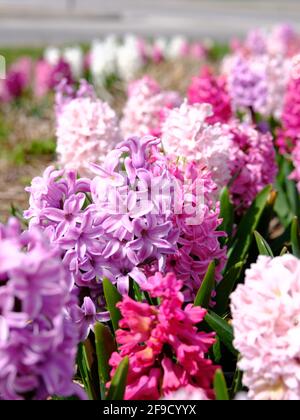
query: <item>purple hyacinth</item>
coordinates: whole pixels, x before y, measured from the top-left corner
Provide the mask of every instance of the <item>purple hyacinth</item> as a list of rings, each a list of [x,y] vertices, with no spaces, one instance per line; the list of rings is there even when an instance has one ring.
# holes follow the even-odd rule
[[[228,83],[229,93],[232,99],[233,105],[236,109],[252,108],[256,112],[261,112],[266,108],[268,96],[268,90],[266,68],[265,63],[260,59],[256,59],[252,58],[249,60],[239,55],[234,57],[230,74],[228,76]]]
[[[61,250],[64,264],[71,272],[74,280],[74,292],[79,298],[79,306],[73,312],[75,322],[79,328],[82,340],[86,337],[95,320],[109,320],[109,315],[106,311],[102,284],[103,278],[108,278],[118,289],[121,294],[127,294],[132,280],[142,286],[153,269],[164,272],[172,266],[172,258],[178,259],[176,266],[184,276],[186,288],[190,290],[189,297],[193,298],[201,283],[210,262],[216,258],[220,261],[216,279],[221,280],[221,272],[225,259],[225,250],[221,248],[217,238],[224,233],[216,231],[220,223],[218,217],[219,211],[213,204],[211,198],[216,187],[211,179],[211,175],[189,166],[187,173],[166,158],[160,151],[161,143],[155,137],[146,136],[142,138],[129,138],[108,154],[102,166],[90,165],[96,176],[92,181],[85,179],[77,179],[74,171],[57,171],[53,168],[48,168],[42,177],[34,179],[31,186],[27,189],[30,193],[30,208],[25,213],[25,217],[30,219],[30,229],[36,225],[40,226]],[[194,206],[197,201],[196,192],[199,181],[204,188],[204,214],[205,220],[199,220],[197,226],[188,226],[187,223],[196,211]],[[177,214],[178,204],[185,205],[188,196],[191,200],[192,215],[185,206],[183,215]],[[188,261],[180,265],[180,256],[184,250]],[[186,198],[184,179],[189,180]]]
[[[0,399],[22,400],[27,399],[45,399],[52,395],[69,396],[76,394],[82,395],[81,389],[73,384],[73,379],[76,355],[79,338],[77,329],[68,314],[68,310],[75,304],[70,292],[72,285],[72,280],[69,273],[62,264],[59,250],[51,246],[41,232],[35,228],[28,232],[21,233],[19,223],[13,218],[7,226],[0,225]]]

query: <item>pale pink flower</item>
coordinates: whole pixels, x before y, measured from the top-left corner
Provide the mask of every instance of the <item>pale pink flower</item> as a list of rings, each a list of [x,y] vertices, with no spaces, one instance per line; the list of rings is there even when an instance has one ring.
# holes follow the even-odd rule
[[[75,99],[66,104],[57,119],[57,151],[60,165],[65,168],[77,170],[81,174],[86,175],[90,174],[89,164],[102,162],[108,151],[114,148],[121,139],[119,130],[118,121],[116,114],[108,104],[96,99],[86,97]]]
[[[249,389],[248,395],[250,399],[259,400],[300,400],[300,366],[299,362],[300,348],[300,261],[292,255],[285,255],[274,259],[264,256],[260,256],[257,262],[246,271],[245,285],[239,285],[235,292],[231,295],[231,308],[235,338],[234,345],[241,355],[239,366],[244,373],[243,380],[244,385]]]
[[[128,99],[123,111],[123,117],[121,124],[122,133],[125,138],[132,136],[142,136],[150,134],[151,135],[160,136],[162,124],[165,119],[166,111],[180,105],[181,101],[180,95],[176,92],[172,91],[163,91],[156,82],[156,81],[147,76],[146,76],[131,83],[128,88]]]
[[[171,110],[168,115],[162,129],[162,142],[165,152],[176,157],[183,157],[189,160],[194,160],[202,166],[206,166],[211,173],[216,184],[220,188],[227,184],[230,178],[230,174],[228,166],[230,150],[230,136],[225,133],[221,124],[208,125],[207,119],[213,115],[212,106],[208,104],[199,104],[189,105],[185,102],[180,106],[182,107]]]

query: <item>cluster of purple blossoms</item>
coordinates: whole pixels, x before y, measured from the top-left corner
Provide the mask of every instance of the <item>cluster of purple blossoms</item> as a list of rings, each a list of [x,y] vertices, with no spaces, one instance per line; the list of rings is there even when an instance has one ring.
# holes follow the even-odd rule
[[[24,214],[25,218],[30,219],[29,228],[31,229],[37,226],[49,237],[51,242],[58,245],[62,253],[64,264],[72,274],[75,283],[73,293],[79,297],[79,307],[72,307],[71,315],[81,333],[79,338],[84,339],[88,333],[90,326],[97,320],[108,320],[108,313],[103,313],[104,301],[101,285],[99,286],[95,272],[99,273],[99,267],[104,276],[108,275],[99,257],[99,238],[103,232],[93,209],[85,204],[90,201],[90,180],[83,178],[78,179],[75,171],[56,170],[52,167],[48,167],[42,177],[33,178],[31,186],[27,190],[30,194],[30,208]]]
[[[21,233],[19,222],[12,218],[7,226],[0,225],[0,399],[11,400],[45,399],[52,395],[69,396],[76,394],[82,395],[80,388],[74,385],[73,380],[77,346],[79,340],[78,331],[68,314],[67,308],[76,305],[75,300],[70,291],[72,287],[72,278],[61,262],[60,253],[58,249],[50,245],[46,237],[37,229]]]
[[[91,182],[87,179],[77,179],[74,171],[56,171],[51,167],[46,170],[42,178],[35,178],[28,190],[31,194],[29,210],[25,212],[25,217],[30,219],[30,227],[37,225],[42,228],[63,253],[63,261],[74,277],[74,289],[79,298],[81,307],[76,309],[73,317],[81,330],[83,339],[95,320],[108,320],[103,297],[102,282],[103,278],[107,278],[116,285],[122,294],[128,293],[131,279],[142,285],[150,275],[157,271],[165,272],[174,271],[183,280],[187,291],[187,298],[193,296],[200,286],[209,264],[213,260],[218,260],[217,280],[221,280],[221,272],[226,259],[226,250],[219,245],[218,237],[224,235],[216,229],[220,224],[218,207],[213,204],[210,198],[216,188],[209,173],[196,169],[196,165],[190,163],[185,170],[172,164],[158,150],[161,145],[158,139],[148,136],[142,138],[130,138],[108,154],[103,166],[92,165],[96,176]]]
[[[225,65],[225,72],[228,73],[228,87],[234,109],[237,110],[244,110],[251,109],[256,112],[259,112],[266,107],[268,95],[268,87],[266,74],[265,63],[260,59],[253,57],[249,60],[241,55],[235,55],[237,56],[230,57]],[[226,72],[226,66],[229,67]]]

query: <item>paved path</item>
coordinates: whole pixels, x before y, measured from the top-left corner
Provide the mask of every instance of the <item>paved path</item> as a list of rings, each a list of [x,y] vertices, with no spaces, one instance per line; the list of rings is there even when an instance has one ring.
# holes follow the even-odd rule
[[[225,40],[234,35],[242,35],[252,27],[261,26],[269,26],[281,22],[291,22],[300,32],[300,1],[294,0],[124,0],[0,0],[0,45],[37,45],[68,42],[87,41],[105,34],[113,32],[117,33],[132,32],[145,35],[168,35],[179,33],[187,35],[194,38],[213,37],[219,40]]]

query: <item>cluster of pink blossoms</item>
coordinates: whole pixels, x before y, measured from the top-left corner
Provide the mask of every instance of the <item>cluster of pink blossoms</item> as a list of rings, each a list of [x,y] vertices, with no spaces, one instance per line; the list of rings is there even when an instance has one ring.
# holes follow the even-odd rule
[[[185,101],[180,107],[170,111],[162,129],[162,143],[166,153],[176,158],[180,156],[189,160],[194,160],[201,166],[206,166],[212,174],[219,190],[230,182],[230,193],[237,210],[241,214],[250,206],[257,193],[262,190],[265,186],[274,182],[276,171],[275,151],[271,134],[262,134],[250,124],[242,123],[233,120],[226,124],[217,123],[212,125],[208,124],[207,120],[212,114],[211,106],[207,104],[200,104],[188,105]]]
[[[33,64],[31,59],[27,57],[21,58],[12,65],[8,71],[5,79],[3,80],[0,79],[0,101],[5,102],[9,102],[20,97],[29,87],[31,78],[33,71]]]
[[[300,367],[299,363],[300,347],[299,335],[300,329],[300,261],[290,254],[272,259],[261,255],[256,263],[246,273],[245,284],[238,287],[231,297],[231,307],[235,337],[234,344],[241,355],[239,366],[244,373],[243,380],[244,385],[249,389],[248,395],[250,399],[259,400],[298,400],[300,395]]]
[[[126,296],[118,306],[123,317],[119,324],[120,328],[116,333],[116,338],[119,345],[119,352],[114,352],[109,362],[113,369],[110,375],[113,375],[120,362],[125,356],[129,356],[130,362],[125,395],[125,400],[154,400],[168,396],[184,387],[188,387],[190,391],[200,392],[204,399],[212,399],[214,395],[212,388],[212,382],[216,368],[207,357],[207,353],[214,342],[214,333],[199,332],[197,326],[204,318],[207,310],[189,305],[184,307],[184,297],[181,291],[183,285],[182,281],[177,280],[174,274],[168,274],[164,277],[159,272],[145,283],[143,287],[153,299],[160,298],[159,306],[153,306],[146,303],[139,303]]]
[[[170,111],[162,128],[162,133],[161,137],[163,146],[166,153],[176,157],[180,156],[190,160],[194,160],[198,162],[200,166],[206,166],[212,174],[215,181],[219,189],[228,183],[230,176],[228,164],[228,160],[230,151],[230,137],[224,131],[221,124],[218,123],[213,125],[208,124],[207,120],[213,116],[212,107],[208,104],[199,104],[189,105],[185,101],[180,107]]]
[[[120,135],[118,119],[114,110],[106,103],[97,98],[93,88],[83,81],[77,93],[73,93],[74,98],[63,95],[62,90],[58,90],[56,110],[57,116],[57,126],[56,130],[57,140],[57,152],[60,165],[65,168],[76,170],[82,175],[90,175],[89,164],[102,161],[107,153],[120,141]],[[73,91],[64,81],[61,89]]]
[[[230,153],[229,158],[229,165],[232,181],[230,184],[230,192],[232,200],[236,208],[237,213],[242,214],[252,203],[256,196],[265,186],[274,182],[277,173],[276,156],[273,144],[273,139],[270,133],[263,134],[258,131],[251,125],[232,122],[228,127],[228,131],[231,137]]]
[[[284,106],[282,116],[282,129],[278,129],[278,134],[277,143],[281,152],[284,153],[291,152],[299,140],[300,124],[300,116],[299,112],[300,100],[300,78],[291,78],[284,98]]]
[[[46,170],[43,176],[34,179],[30,188],[30,207],[24,216],[30,220],[30,227],[39,226],[63,252],[63,260],[75,278],[75,289],[80,295],[82,307],[79,322],[88,330],[85,320],[106,319],[101,284],[104,277],[109,278],[118,288],[121,293],[128,293],[131,278],[142,286],[148,275],[157,271],[173,271],[184,281],[186,300],[192,299],[201,284],[210,262],[217,259],[216,280],[220,282],[222,270],[226,261],[226,249],[221,247],[218,238],[225,234],[217,230],[220,224],[218,204],[214,205],[211,198],[216,188],[209,173],[199,170],[195,164],[191,163],[184,169],[169,162],[167,158],[157,150],[160,141],[152,137],[128,139],[107,155],[103,166],[92,165],[97,176],[91,181],[83,178],[77,179],[74,171],[56,171],[51,167]],[[198,203],[198,193],[203,200]],[[84,301],[84,297],[91,299]]]
[[[124,139],[131,136],[141,136],[150,134],[156,136],[160,136],[163,122],[165,118],[166,110],[179,106],[182,101],[181,97],[177,92],[169,91],[163,91],[157,83],[156,81],[147,76],[130,83],[128,89],[128,100],[123,111],[123,117],[121,123],[121,128]]]
[[[190,104],[205,103],[212,105],[213,115],[207,117],[207,122],[213,124],[217,122],[226,123],[230,120],[232,116],[231,101],[228,93],[226,77],[223,75],[219,76],[215,76],[209,68],[205,67],[199,76],[193,77],[192,81],[188,89],[187,97]]]
[[[298,190],[300,193],[300,142],[299,140],[296,144],[292,153],[292,159],[294,167],[294,169],[291,174],[289,178],[295,181],[296,181]]]

